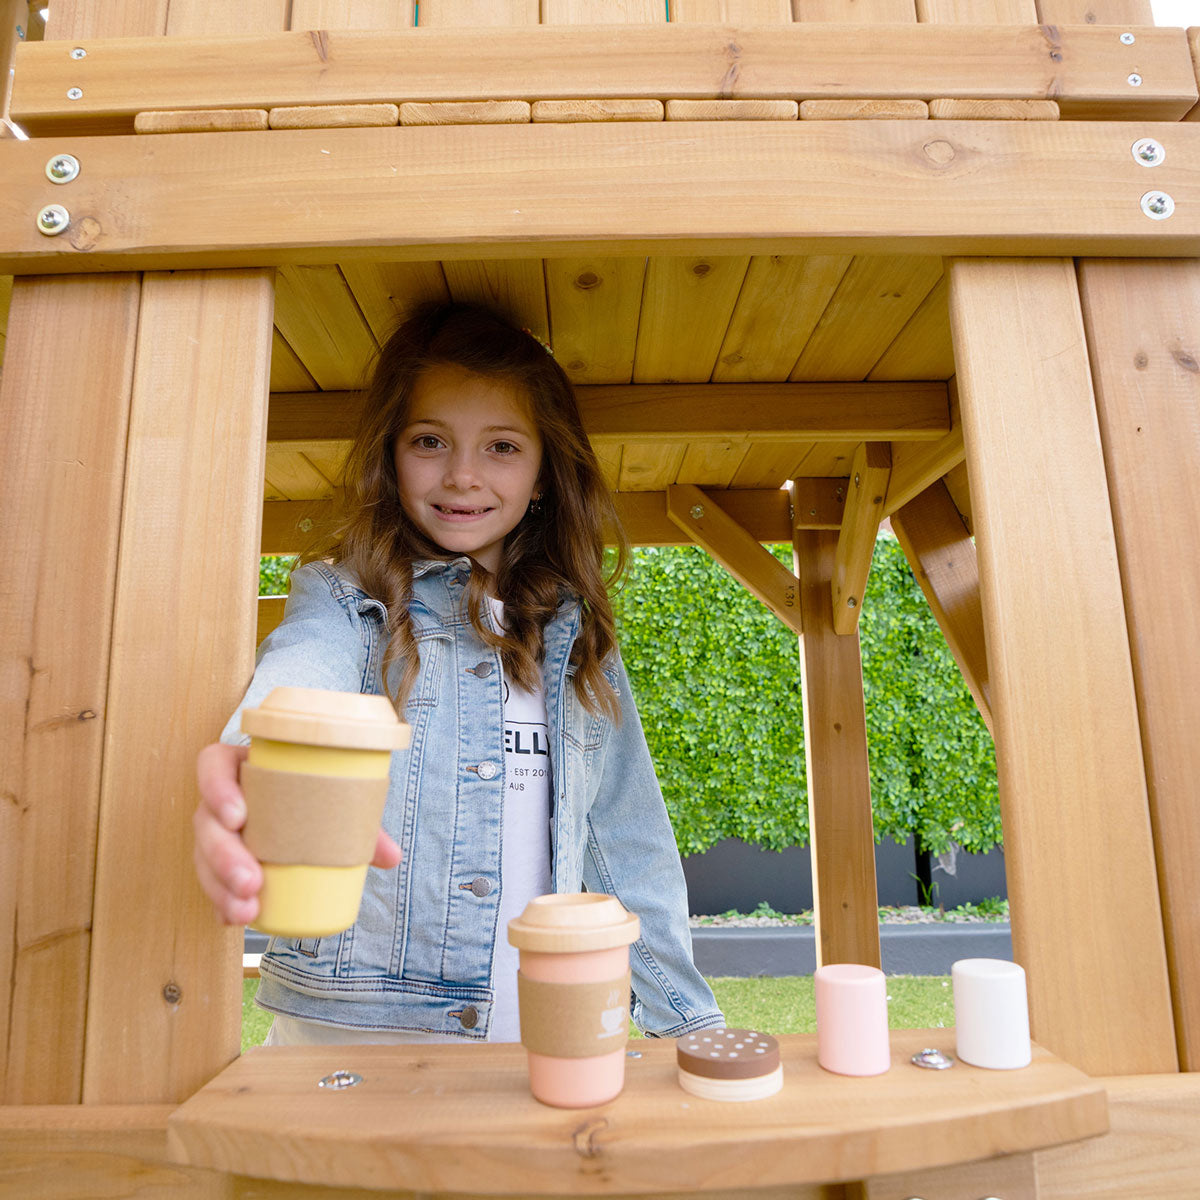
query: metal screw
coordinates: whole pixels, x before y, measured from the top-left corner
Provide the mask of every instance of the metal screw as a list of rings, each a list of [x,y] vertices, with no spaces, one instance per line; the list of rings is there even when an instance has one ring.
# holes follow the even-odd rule
[[[71,50],[70,55],[71,59],[79,60],[85,58],[87,55],[87,51],[81,47],[77,47]]]
[[[362,1082],[362,1076],[346,1070],[338,1070],[324,1077],[318,1082],[318,1087],[334,1090],[342,1090],[353,1087]]]
[[[704,514],[704,510],[702,505],[697,504],[692,506],[690,510],[690,515],[694,520],[698,520],[702,518]]]
[[[1130,32],[1125,32],[1120,35],[1121,44],[1130,45],[1134,44],[1136,40],[1134,35]]]
[[[298,528],[300,532],[307,533],[311,531],[313,527],[313,523],[312,519],[307,517],[302,519],[298,523]]]
[[[954,1065],[953,1058],[936,1048],[924,1048],[912,1056],[910,1061],[916,1066],[929,1069],[940,1070],[948,1069]]]
[[[1161,164],[1165,159],[1165,149],[1152,138],[1142,138],[1135,142],[1131,148],[1134,159],[1142,165],[1152,167]]]
[[[1128,77],[1127,81],[1130,86],[1137,87],[1141,85],[1143,81],[1141,75],[1136,73],[1131,73]]]
[[[643,1057],[642,1051],[631,1050],[626,1052],[626,1058],[639,1059]]]
[[[855,596],[849,596],[846,601],[847,607],[852,609],[857,607],[858,602]]]
[[[854,477],[854,483],[855,487],[860,487],[860,474],[856,473]]]
[[[46,165],[46,175],[53,183],[64,184],[70,182],[78,176],[80,169],[80,164],[74,156],[67,154],[62,154],[51,158]]]
[[[163,997],[166,1002],[173,1005],[178,1005],[182,999],[182,990],[178,984],[172,981],[165,984],[162,990]]]
[[[1175,206],[1173,199],[1169,194],[1159,191],[1152,191],[1143,195],[1140,200],[1142,211],[1152,219],[1161,220],[1169,218],[1173,214]]]
[[[54,236],[63,232],[70,223],[70,213],[60,205],[49,205],[42,209],[37,216],[36,223],[40,232],[48,236]]]
[[[24,30],[22,26],[18,25],[16,28],[16,33],[19,40],[24,40],[26,35]]]
[[[77,87],[71,87],[66,94],[68,99],[75,100],[82,98],[83,94],[82,90]]]

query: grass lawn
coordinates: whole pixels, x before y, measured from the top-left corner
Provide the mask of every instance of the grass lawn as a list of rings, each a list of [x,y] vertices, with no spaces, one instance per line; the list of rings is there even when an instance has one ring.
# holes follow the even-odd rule
[[[773,1034],[815,1033],[815,1017],[813,979],[805,977],[713,978],[709,981],[730,1027],[753,1028]],[[950,1026],[954,1021],[952,993],[949,976],[888,976],[889,1022],[892,1028],[934,1028]],[[257,980],[244,980],[242,1050],[262,1043],[272,1018],[252,1003]]]

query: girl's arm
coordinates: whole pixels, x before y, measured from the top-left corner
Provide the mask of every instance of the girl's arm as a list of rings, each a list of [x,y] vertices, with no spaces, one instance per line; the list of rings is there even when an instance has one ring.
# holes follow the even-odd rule
[[[695,1029],[724,1026],[724,1018],[709,987],[693,963],[686,886],[676,843],[623,665],[618,661],[618,688],[623,720],[610,734],[597,768],[601,773],[588,820],[588,840],[584,863],[584,884],[587,889],[616,895],[641,921],[641,936],[631,949],[634,999],[631,1013],[637,1026],[651,1036],[678,1037]]]

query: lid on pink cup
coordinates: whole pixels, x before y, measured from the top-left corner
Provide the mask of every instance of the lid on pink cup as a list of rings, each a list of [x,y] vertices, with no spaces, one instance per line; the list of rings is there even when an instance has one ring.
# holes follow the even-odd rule
[[[640,922],[637,916],[628,912],[616,897],[599,893],[562,893],[537,896],[529,902],[521,916],[510,921],[508,927],[508,941],[518,949],[542,952],[581,952],[610,949],[630,944],[640,936]]]
[[[384,696],[297,687],[275,687],[258,708],[243,710],[242,731],[254,737],[326,747],[358,750],[398,750],[408,746],[411,735],[410,727],[399,719],[390,701]]]

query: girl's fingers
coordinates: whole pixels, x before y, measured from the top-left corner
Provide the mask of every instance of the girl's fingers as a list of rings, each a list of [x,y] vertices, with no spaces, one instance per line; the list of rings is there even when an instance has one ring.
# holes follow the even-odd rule
[[[388,869],[396,867],[402,859],[402,852],[399,845],[381,828],[378,834],[375,852],[371,865],[382,868]]]
[[[245,802],[238,781],[238,771],[248,752],[248,747],[214,744],[204,748],[197,757],[197,780],[203,804],[217,817],[226,829],[239,830],[245,823],[246,811]]]

